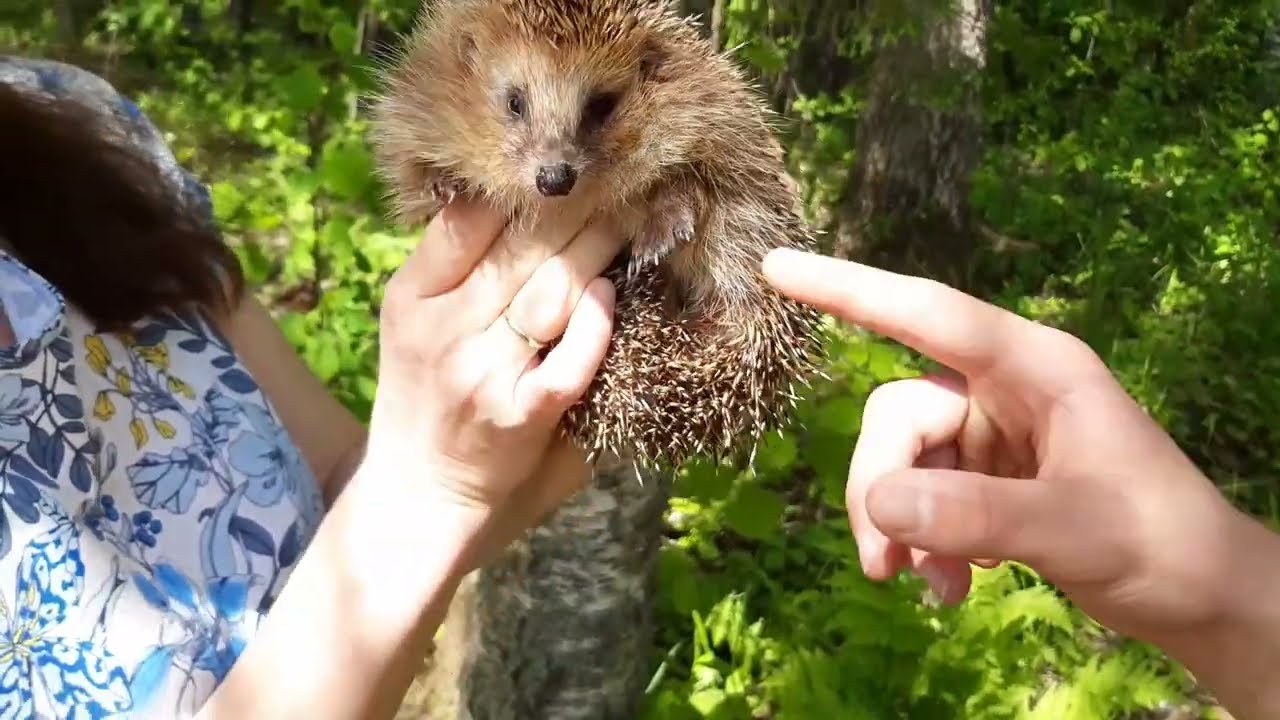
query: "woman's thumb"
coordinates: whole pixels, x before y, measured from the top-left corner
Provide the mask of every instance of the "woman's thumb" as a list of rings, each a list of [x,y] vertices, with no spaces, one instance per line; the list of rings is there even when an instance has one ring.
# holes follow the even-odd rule
[[[1065,518],[1056,515],[1051,485],[1037,480],[1003,478],[956,470],[910,469],[889,474],[872,484],[866,497],[866,510],[873,524],[889,539],[907,546],[945,556],[1019,561],[1035,566],[1053,559],[1046,556],[1056,547]]]

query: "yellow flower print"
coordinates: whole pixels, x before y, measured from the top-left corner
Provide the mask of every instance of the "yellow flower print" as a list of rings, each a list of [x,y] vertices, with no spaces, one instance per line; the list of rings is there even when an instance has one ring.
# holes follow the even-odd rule
[[[170,392],[178,393],[189,399],[195,399],[195,394],[194,389],[184,381],[170,375],[167,379],[167,386]]]
[[[105,372],[111,361],[111,357],[109,352],[100,336],[96,335],[90,335],[85,337],[84,342],[87,352],[87,360],[90,367],[97,374],[105,376]]]
[[[141,449],[151,441],[152,432],[166,440],[175,438],[178,431],[173,423],[160,417],[165,411],[176,409],[171,398],[165,398],[164,387],[170,394],[196,400],[196,390],[183,379],[170,375],[171,355],[167,344],[140,345],[131,333],[123,332],[111,336],[91,335],[84,338],[88,364],[92,370],[107,381],[108,387],[97,394],[93,408],[94,416],[101,421],[109,421],[119,413],[119,396],[133,412],[128,427],[137,448]],[[111,341],[121,343],[128,356],[116,365],[109,349]]]
[[[116,408],[107,391],[102,391],[98,393],[94,406],[94,416],[98,419],[104,421],[110,420],[116,414]]]
[[[176,428],[170,423],[164,420],[157,418],[153,418],[152,421],[154,427],[163,439],[173,439],[176,435]]]
[[[149,437],[146,427],[140,418],[135,417],[129,424],[129,428],[135,442],[137,448],[140,449],[145,445]]]
[[[137,353],[146,361],[162,371],[167,371],[169,367],[169,361],[170,357],[167,345],[164,343],[159,343],[155,345],[142,347],[137,347]]]

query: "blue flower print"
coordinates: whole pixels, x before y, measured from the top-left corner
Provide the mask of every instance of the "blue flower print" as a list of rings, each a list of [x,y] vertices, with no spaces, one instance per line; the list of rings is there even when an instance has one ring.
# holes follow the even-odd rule
[[[289,439],[285,429],[273,419],[267,409],[259,405],[249,403],[244,405],[244,415],[252,429],[244,432],[229,445],[229,462],[234,469],[247,477],[249,486],[245,493],[245,498],[262,508],[276,504],[304,472],[300,455]]]
[[[33,382],[25,382],[20,374],[6,374],[0,377],[0,443],[19,444],[28,441],[30,434],[30,420],[31,414],[39,405],[41,401],[40,387]]]
[[[130,682],[131,695],[140,711],[153,701],[158,690],[164,686],[167,674],[175,667],[174,659],[186,661],[178,664],[189,677],[196,671],[209,672],[217,682],[221,682],[243,650],[247,641],[242,625],[252,576],[241,575],[210,578],[198,586],[177,568],[167,563],[158,563],[150,575],[140,572],[133,573],[133,582],[149,604],[166,613],[181,625],[183,631],[177,640],[155,646],[140,663]]]
[[[205,394],[205,405],[192,416],[191,432],[194,439],[199,443],[206,458],[213,460],[219,449],[228,439],[231,431],[238,423],[236,414],[240,407],[238,402],[216,388],[212,388]]]
[[[174,448],[166,455],[148,453],[127,469],[135,495],[142,502],[152,509],[163,508],[178,515],[187,512],[195,498],[199,487],[208,482],[210,465],[197,446]]]
[[[37,715],[37,702],[41,704],[40,713],[62,718],[99,718],[123,712],[131,706],[127,675],[112,655],[92,642],[60,637],[56,632],[79,601],[83,592],[84,571],[77,528],[61,510],[42,498],[39,510],[55,524],[50,530],[26,544],[17,572],[15,608],[0,604],[0,720],[26,720]]]

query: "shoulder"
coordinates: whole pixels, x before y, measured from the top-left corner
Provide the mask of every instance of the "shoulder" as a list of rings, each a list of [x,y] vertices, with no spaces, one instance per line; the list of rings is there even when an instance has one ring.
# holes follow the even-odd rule
[[[0,82],[57,101],[76,102],[96,115],[104,132],[115,134],[145,154],[169,182],[178,197],[204,222],[213,223],[211,199],[207,188],[191,173],[177,161],[163,134],[133,99],[121,92],[111,82],[89,70],[57,60],[6,55],[0,54]]]

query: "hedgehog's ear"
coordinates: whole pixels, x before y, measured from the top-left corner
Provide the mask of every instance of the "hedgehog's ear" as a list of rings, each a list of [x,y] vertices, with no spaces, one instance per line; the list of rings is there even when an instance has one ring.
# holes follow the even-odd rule
[[[654,82],[663,82],[669,79],[668,65],[670,58],[670,52],[661,41],[651,36],[642,43],[640,55],[640,71],[643,80]]]
[[[454,40],[456,50],[460,61],[465,65],[473,65],[478,49],[477,41],[473,34],[469,33],[460,33]]]

